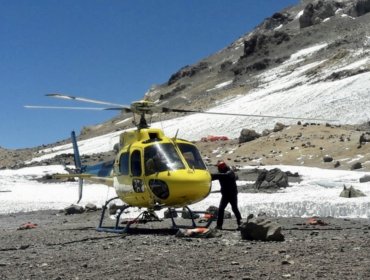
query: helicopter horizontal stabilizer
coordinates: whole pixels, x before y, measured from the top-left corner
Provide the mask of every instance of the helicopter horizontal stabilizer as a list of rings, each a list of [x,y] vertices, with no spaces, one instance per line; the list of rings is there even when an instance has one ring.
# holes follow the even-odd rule
[[[80,174],[75,173],[71,173],[69,174],[54,174],[53,177],[54,178],[58,179],[73,178],[85,179],[92,182],[104,184],[108,186],[113,186],[113,178],[111,177],[102,177],[96,176],[93,174],[84,173]]]
[[[113,169],[114,161],[115,160],[112,160],[108,161],[94,165],[88,166],[84,166],[84,170],[83,168],[84,173],[89,174],[91,174],[100,177],[106,177],[111,175]]]

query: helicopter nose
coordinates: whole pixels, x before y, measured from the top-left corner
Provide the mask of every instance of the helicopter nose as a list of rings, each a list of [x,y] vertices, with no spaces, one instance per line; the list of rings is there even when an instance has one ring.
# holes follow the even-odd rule
[[[157,182],[160,180],[154,180],[156,185],[152,190],[154,194],[160,199],[159,195],[168,197],[166,199],[162,198],[164,203],[179,206],[187,205],[195,203],[201,200],[207,196],[210,192],[211,186],[211,180],[210,175],[206,171],[202,171],[196,170],[191,173],[185,170],[175,172],[171,172],[171,176],[166,177],[166,180],[162,179],[160,183]],[[156,193],[154,193],[155,188]]]
[[[151,179],[149,182],[149,186],[154,195],[161,199],[167,199],[169,196],[169,190],[168,185],[164,181],[156,179]]]

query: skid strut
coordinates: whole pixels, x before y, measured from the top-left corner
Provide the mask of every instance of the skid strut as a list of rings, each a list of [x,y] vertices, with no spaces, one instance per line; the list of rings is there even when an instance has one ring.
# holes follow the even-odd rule
[[[100,232],[123,233],[127,233],[130,229],[130,225],[135,224],[144,223],[152,221],[161,221],[155,213],[154,211],[144,211],[139,214],[135,219],[125,222],[125,226],[120,226],[120,219],[125,210],[131,207],[132,206],[126,205],[122,205],[117,208],[119,212],[116,215],[115,222],[115,226],[105,226],[103,225],[105,217],[105,213],[108,208],[109,203],[113,201],[114,200],[119,199],[119,197],[114,197],[114,198],[107,200],[104,206],[103,206],[101,215],[98,227],[95,229]]]
[[[130,205],[123,205],[118,207],[118,211],[115,218],[115,226],[103,226],[106,212],[108,208],[109,203],[119,198],[120,197],[115,197],[106,201],[102,209],[101,215],[98,227],[95,229],[100,232],[121,233],[127,233],[130,229],[131,224],[145,223],[151,221],[161,221],[155,213],[154,211],[144,211],[139,214],[135,219],[126,222],[125,226],[120,226],[120,219],[125,210],[131,207]],[[212,215],[206,219],[207,223],[197,224],[195,220],[198,214],[209,214],[208,212],[202,211],[192,211],[189,207],[185,206],[182,210],[177,210],[173,208],[167,208],[171,212],[170,216],[172,223],[172,229],[176,230],[182,228],[208,228],[215,219],[215,216]],[[190,217],[191,221],[191,225],[179,225],[176,223],[172,213],[176,213],[174,212],[184,214],[185,211]]]
[[[216,218],[212,215],[207,219],[207,223],[205,224],[200,225],[196,223],[195,218],[197,214],[209,214],[208,212],[204,211],[193,211],[187,206],[184,207],[190,216],[191,222],[191,226],[184,225],[180,225],[176,224],[175,220],[172,214],[172,213],[176,212],[177,213],[184,213],[184,209],[180,210],[177,210],[173,208],[168,208],[169,214],[170,212],[170,216],[172,223],[172,228],[174,229],[187,228],[208,228],[215,219]]]

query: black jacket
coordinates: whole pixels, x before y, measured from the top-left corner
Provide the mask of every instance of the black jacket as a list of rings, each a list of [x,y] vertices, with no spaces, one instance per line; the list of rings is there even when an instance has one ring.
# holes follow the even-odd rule
[[[237,195],[238,191],[237,189],[236,180],[238,179],[236,174],[231,170],[229,170],[225,173],[223,173],[211,174],[212,178],[212,180],[219,180],[221,188],[221,194],[224,196],[232,196]]]

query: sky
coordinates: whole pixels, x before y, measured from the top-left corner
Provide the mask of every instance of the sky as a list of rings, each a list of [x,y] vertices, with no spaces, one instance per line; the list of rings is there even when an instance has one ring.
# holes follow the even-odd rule
[[[70,131],[75,130],[79,132],[82,127],[102,122],[114,116],[114,112],[41,110],[24,109],[24,105],[80,106],[69,101],[46,98],[45,94],[56,92],[71,95],[103,100],[128,105],[133,101],[140,100],[152,85],[165,83],[171,75],[184,66],[192,64],[224,48],[244,34],[250,31],[266,18],[288,6],[298,4],[298,0],[265,0],[261,1],[243,0],[181,0],[177,1],[165,0],[150,1],[146,0],[63,0],[40,0],[36,1],[20,0],[5,0],[1,2],[0,19],[0,55],[1,59],[0,68],[0,147],[13,149],[29,147],[52,143],[69,137]]]

